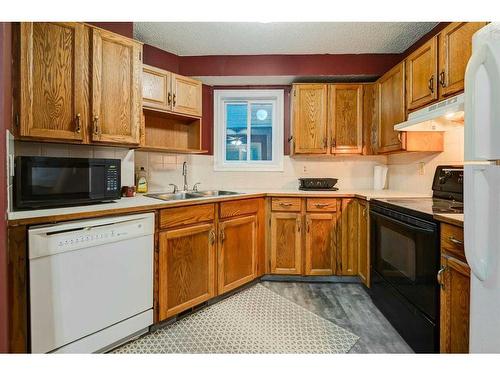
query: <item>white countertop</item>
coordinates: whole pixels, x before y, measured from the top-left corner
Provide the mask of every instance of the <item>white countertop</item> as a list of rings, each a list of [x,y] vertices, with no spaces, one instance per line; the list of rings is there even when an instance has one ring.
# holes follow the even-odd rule
[[[207,198],[198,198],[186,200],[166,201],[147,197],[143,195],[137,195],[136,197],[124,198],[108,203],[92,204],[80,206],[31,210],[8,212],[8,220],[16,220],[55,216],[91,212],[122,209],[162,205],[167,206],[177,205],[184,202],[206,201]],[[253,194],[257,194],[318,196],[332,197],[341,196],[356,196],[367,199],[385,198],[420,197],[429,197],[430,195],[415,193],[390,190],[358,190],[354,189],[344,190],[340,190],[332,192],[328,191],[303,191],[296,189],[244,189],[246,190],[237,189],[242,194],[227,196],[223,198],[234,198]],[[218,199],[214,196],[214,200]]]

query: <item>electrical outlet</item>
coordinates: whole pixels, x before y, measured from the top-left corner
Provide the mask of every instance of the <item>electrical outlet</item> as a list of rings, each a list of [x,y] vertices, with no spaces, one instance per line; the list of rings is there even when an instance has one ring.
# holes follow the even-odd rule
[[[425,163],[423,162],[419,162],[418,165],[418,174],[420,175],[424,175],[425,173]]]
[[[308,174],[308,169],[306,165],[303,165],[302,172],[304,174]]]

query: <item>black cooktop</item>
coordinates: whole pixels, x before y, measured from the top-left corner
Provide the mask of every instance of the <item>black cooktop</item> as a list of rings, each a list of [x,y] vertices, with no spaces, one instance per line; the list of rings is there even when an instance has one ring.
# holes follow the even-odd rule
[[[463,166],[437,166],[433,181],[433,197],[423,198],[397,198],[375,199],[373,203],[414,216],[418,216],[425,219],[431,219],[434,214],[463,214]]]

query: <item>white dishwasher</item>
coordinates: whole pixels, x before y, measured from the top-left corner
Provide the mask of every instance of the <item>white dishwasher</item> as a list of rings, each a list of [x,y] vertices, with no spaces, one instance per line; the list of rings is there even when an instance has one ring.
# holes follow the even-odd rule
[[[153,321],[153,259],[154,237],[154,213],[68,222],[59,224],[33,227],[29,229],[30,316],[31,328],[31,352],[36,353],[58,352],[73,353],[84,353],[101,352],[146,332]]]

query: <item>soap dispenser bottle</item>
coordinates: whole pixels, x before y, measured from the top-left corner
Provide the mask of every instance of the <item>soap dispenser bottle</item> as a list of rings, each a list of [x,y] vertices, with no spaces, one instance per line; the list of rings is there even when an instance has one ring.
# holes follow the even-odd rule
[[[137,192],[140,193],[147,193],[148,189],[147,174],[144,167],[140,167],[140,170],[137,175],[137,184],[136,182],[137,188]]]

